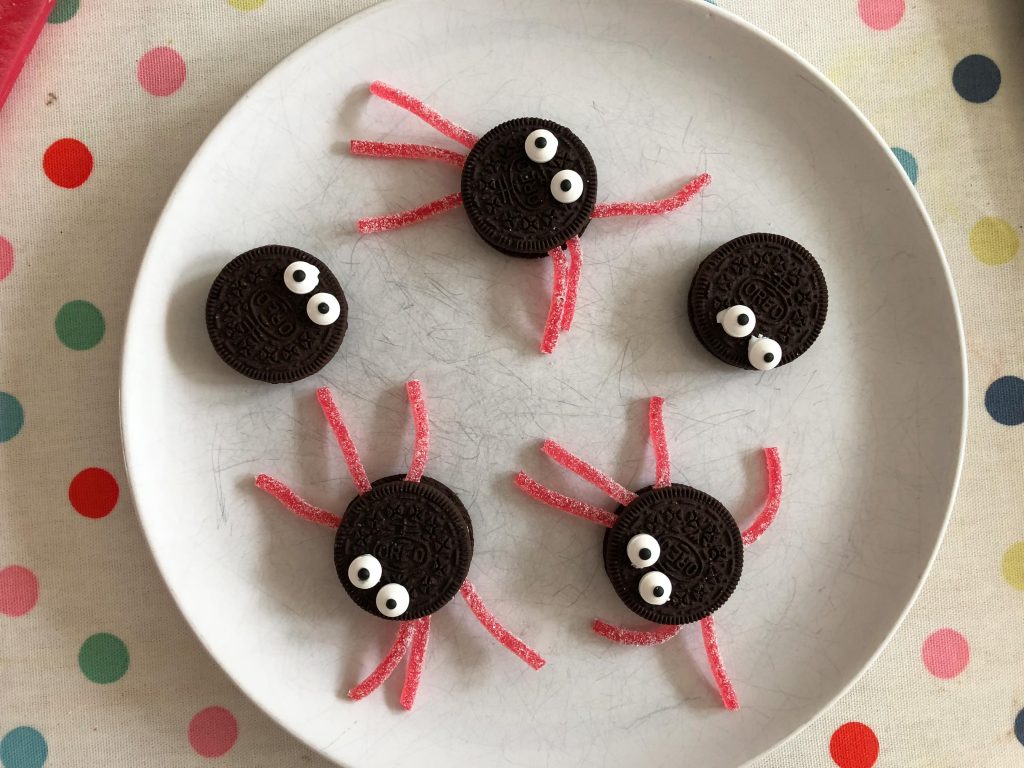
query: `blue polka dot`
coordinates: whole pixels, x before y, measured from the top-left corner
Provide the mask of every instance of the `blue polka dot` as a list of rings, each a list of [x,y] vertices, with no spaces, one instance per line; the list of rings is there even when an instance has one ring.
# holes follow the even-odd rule
[[[999,68],[993,60],[986,56],[979,54],[972,54],[962,59],[954,69],[952,78],[954,87],[959,95],[966,100],[973,103],[983,103],[992,99],[998,91],[1001,83],[1001,73]]]
[[[1008,426],[1015,426],[1024,423],[1024,380],[1015,376],[1003,376],[992,383],[988,388],[985,395],[985,406],[992,418],[999,423]]]
[[[900,163],[912,183],[916,185],[918,177],[918,165],[915,157],[907,150],[900,147],[893,147],[892,151]]]
[[[24,412],[19,400],[7,392],[0,392],[0,443],[6,442],[16,436],[21,429],[24,422]]]
[[[9,731],[0,742],[0,762],[4,768],[42,768],[47,758],[48,752],[47,744],[41,733],[35,729],[27,726],[22,726]]]
[[[1014,733],[1018,741],[1024,746],[1024,708],[1017,715],[1014,722]]]

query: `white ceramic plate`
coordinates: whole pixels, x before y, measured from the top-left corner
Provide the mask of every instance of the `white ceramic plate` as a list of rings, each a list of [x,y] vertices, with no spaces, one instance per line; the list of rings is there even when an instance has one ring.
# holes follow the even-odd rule
[[[382,5],[332,28],[281,63],[239,102],[196,155],[165,209],[141,268],[125,340],[122,400],[125,452],[138,510],[156,560],[187,620],[228,674],[267,712],[310,746],[348,766],[663,765],[735,766],[759,754],[806,724],[862,672],[908,608],[939,542],[957,480],[965,411],[965,366],[956,303],[940,247],[915,194],[879,137],[829,83],[773,40],[705,3],[659,1],[423,0]],[[412,429],[402,383],[413,375],[425,382],[434,438],[429,472],[460,492],[475,520],[477,547],[470,577],[504,622],[545,654],[550,664],[536,674],[489,639],[459,600],[438,613],[417,708],[409,715],[397,709],[400,675],[369,699],[352,704],[343,692],[373,668],[390,643],[395,625],[371,618],[351,604],[335,578],[331,532],[293,518],[252,487],[253,473],[266,470],[287,479],[313,501],[340,513],[355,492],[312,394],[324,382],[334,387],[373,478],[405,470]],[[524,467],[549,484],[599,503],[601,499],[539,455],[540,438],[552,435],[636,489],[654,477],[643,413],[650,395],[663,394],[675,478],[712,493],[747,525],[763,495],[762,446],[779,446],[787,484],[779,521],[749,554],[739,589],[718,615],[722,649],[744,708],[728,714],[712,686],[696,626],[655,650],[607,644],[588,629],[594,616],[636,627],[603,575],[600,529],[525,500],[512,485],[513,471]],[[360,215],[396,211],[457,190],[457,173],[444,165],[351,158],[343,149],[351,136],[456,146],[393,106],[368,98],[367,84],[378,77],[411,91],[478,134],[513,116],[537,114],[566,123],[586,141],[600,169],[600,199],[645,199],[666,194],[701,170],[715,178],[701,199],[669,217],[596,221],[584,236],[586,259],[576,326],[550,359],[536,353],[550,284],[549,262],[508,259],[483,246],[459,212],[386,236],[358,238],[351,225]],[[328,261],[343,284],[352,308],[343,351],[321,374],[292,386],[252,384],[220,363],[206,337],[202,308],[213,276],[235,254],[268,241],[296,245]],[[762,376],[725,368],[699,347],[685,321],[685,291],[699,259],[732,236],[762,230],[784,232],[815,252],[830,282],[830,316],[816,347],[793,364]]]

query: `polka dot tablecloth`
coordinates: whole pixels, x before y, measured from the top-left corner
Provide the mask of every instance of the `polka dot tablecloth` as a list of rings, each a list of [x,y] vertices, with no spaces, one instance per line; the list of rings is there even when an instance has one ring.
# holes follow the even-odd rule
[[[143,0],[58,0],[36,50],[0,115],[0,649],[0,765],[4,768],[53,766],[326,765],[245,701],[200,648],[159,580],[125,493],[117,423],[117,368],[131,284],[156,216],[187,160],[230,105],[284,54],[366,3],[362,0],[200,0],[184,5]],[[971,372],[969,438],[963,482],[950,531],[921,597],[891,644],[854,689],[799,736],[758,763],[759,768],[802,766],[1024,766],[1024,471],[1024,255],[1020,251],[1024,216],[1024,14],[1017,0],[970,3],[957,0],[717,0],[801,52],[852,98],[876,125],[921,194],[945,244],[963,308]]]

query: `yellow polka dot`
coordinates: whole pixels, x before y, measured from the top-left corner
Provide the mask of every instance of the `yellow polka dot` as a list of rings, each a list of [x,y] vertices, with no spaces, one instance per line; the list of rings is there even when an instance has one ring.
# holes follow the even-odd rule
[[[1019,250],[1020,244],[1019,236],[1010,224],[1001,218],[993,217],[983,217],[972,227],[969,237],[970,248],[976,258],[987,265],[999,265],[1004,264],[1012,260]]]
[[[229,4],[235,8],[242,11],[251,11],[256,10],[263,6],[266,0],[228,0]]]
[[[1007,583],[1016,589],[1024,591],[1024,542],[1018,542],[1010,547],[1004,554],[1002,562],[1002,570],[1003,576]]]

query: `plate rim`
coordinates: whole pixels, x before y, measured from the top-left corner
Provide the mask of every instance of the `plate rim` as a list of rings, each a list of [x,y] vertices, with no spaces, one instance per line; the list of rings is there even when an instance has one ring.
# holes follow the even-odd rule
[[[756,762],[793,741],[850,691],[876,662],[902,626],[919,597],[945,539],[959,492],[965,455],[969,413],[969,372],[962,312],[948,259],[936,229],[918,192],[882,135],[845,93],[805,58],[779,39],[733,12],[705,0],[666,0],[668,4],[702,6],[709,15],[716,16],[773,48],[791,62],[817,86],[854,116],[896,169],[903,189],[917,210],[939,259],[946,291],[952,306],[956,329],[960,384],[960,418],[956,459],[949,496],[936,539],[907,602],[880,643],[846,684],[803,723],[778,741],[742,763],[738,768],[751,768]],[[234,114],[240,110],[248,95],[321,37],[332,34],[340,27],[377,14],[396,4],[417,5],[421,0],[382,0],[342,19],[304,41],[279,60],[253,83],[235,100],[202,141],[175,182],[154,225],[134,279],[122,337],[118,386],[118,419],[127,483],[133,509],[143,533],[150,556],[179,613],[204,650],[234,687],[265,715],[297,741],[335,765],[343,765],[318,746],[308,741],[251,694],[245,684],[223,666],[204,636],[185,611],[156,550],[140,506],[133,476],[129,433],[126,426],[130,397],[125,398],[130,360],[129,336],[143,311],[138,290],[148,265],[154,263],[151,253],[158,236],[167,225],[168,214],[181,191],[183,181],[192,174],[224,131]]]

